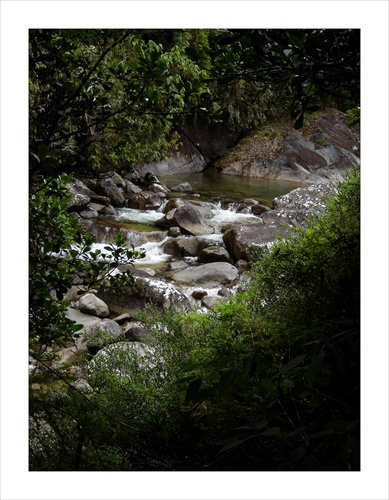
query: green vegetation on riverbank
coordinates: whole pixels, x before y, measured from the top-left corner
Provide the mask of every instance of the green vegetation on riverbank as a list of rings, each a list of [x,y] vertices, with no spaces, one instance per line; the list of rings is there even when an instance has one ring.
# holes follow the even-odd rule
[[[42,392],[36,384],[31,394],[32,437],[31,470],[359,470],[359,419],[360,405],[359,372],[360,246],[360,172],[355,170],[348,181],[339,186],[339,193],[327,202],[327,209],[321,217],[311,220],[306,230],[298,230],[290,241],[281,241],[266,255],[256,261],[248,288],[207,315],[192,313],[178,315],[168,311],[159,317],[144,312],[143,319],[154,335],[153,347],[157,356],[157,370],[139,378],[130,379],[103,369],[96,371],[89,381],[94,391]]]

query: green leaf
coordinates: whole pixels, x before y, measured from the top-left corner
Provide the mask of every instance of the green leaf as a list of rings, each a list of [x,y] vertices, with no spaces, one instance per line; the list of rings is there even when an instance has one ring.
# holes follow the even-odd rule
[[[306,355],[307,354],[302,354],[297,356],[291,360],[285,365],[281,368],[279,372],[282,373],[284,373],[292,369],[302,362]]]
[[[316,378],[320,371],[323,363],[324,355],[323,351],[321,351],[319,355],[314,358],[307,368],[307,372],[306,377],[309,384],[312,385],[312,384]]]
[[[291,455],[290,453],[290,458],[291,462],[296,462],[300,460],[304,457],[305,453],[305,448],[300,447],[292,451]]]
[[[247,438],[243,439],[239,439],[228,442],[219,452],[220,453],[222,453],[226,451],[230,451],[236,448],[246,441]]]
[[[276,385],[269,379],[262,379],[260,383],[260,387],[269,391],[274,392],[278,390]]]
[[[280,428],[278,427],[272,427],[261,433],[261,435],[266,436],[272,436],[279,435],[280,433]]]
[[[189,404],[192,400],[192,402],[198,402],[197,399],[202,382],[202,380],[198,378],[197,378],[190,383],[187,389],[185,397],[185,404]]]

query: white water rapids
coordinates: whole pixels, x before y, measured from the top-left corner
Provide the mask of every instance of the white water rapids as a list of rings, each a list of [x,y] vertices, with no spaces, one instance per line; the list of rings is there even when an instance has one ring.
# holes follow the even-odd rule
[[[160,241],[149,241],[140,245],[140,236],[136,231],[132,230],[128,231],[126,240],[129,247],[132,243],[136,250],[145,252],[146,256],[133,262],[136,267],[153,266],[172,260],[172,256],[168,254],[164,253],[163,249],[166,242],[171,238],[167,236]],[[210,239],[212,241],[222,242],[222,227],[232,223],[240,223],[245,224],[258,222],[259,218],[250,213],[239,213],[235,211],[235,205],[231,205],[230,209],[224,209],[214,204],[211,209],[213,216],[208,222],[210,226],[214,228],[214,232],[209,235],[203,235],[202,238]],[[164,215],[160,210],[142,210],[126,208],[117,209],[117,220],[123,222],[154,226],[155,222]],[[93,243],[91,251],[93,252],[97,249],[101,250],[105,255],[108,261],[111,253],[105,249],[107,243]],[[147,232],[143,234],[142,240],[147,239]],[[160,228],[155,227],[156,231],[162,232]],[[188,236],[180,236],[177,238],[188,238]],[[188,261],[192,259],[187,258]]]

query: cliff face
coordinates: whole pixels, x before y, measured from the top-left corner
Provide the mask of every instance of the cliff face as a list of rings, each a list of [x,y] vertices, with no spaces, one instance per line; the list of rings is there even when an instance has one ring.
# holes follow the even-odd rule
[[[334,110],[330,110],[310,116],[303,129],[294,130],[292,123],[288,121],[266,126],[257,130],[238,142],[239,134],[227,129],[223,123],[211,124],[201,117],[189,120],[180,130],[182,145],[178,153],[174,152],[165,160],[141,166],[137,170],[140,176],[148,171],[160,175],[165,175],[190,172],[199,172],[212,163],[222,174],[293,181],[308,184],[316,184],[328,181],[344,180],[345,173],[351,167],[359,164],[360,137],[358,128],[351,128],[345,123],[349,116]]]
[[[348,169],[360,163],[359,154],[360,144],[359,129],[348,127],[346,123],[348,116],[338,111],[327,111],[312,115],[304,128],[300,130],[294,130],[291,123],[282,123],[278,125],[268,126],[258,130],[250,135],[215,162],[216,168],[225,174],[295,181],[308,184],[316,184],[331,180],[343,180],[345,174]]]
[[[151,172],[157,175],[165,175],[190,172],[200,172],[209,164],[222,156],[227,150],[235,145],[239,138],[239,134],[228,129],[224,123],[210,123],[204,116],[197,115],[186,120],[182,127],[177,130],[179,132],[182,144],[178,152],[173,152],[167,159],[141,166],[136,169],[141,177],[147,172]]]

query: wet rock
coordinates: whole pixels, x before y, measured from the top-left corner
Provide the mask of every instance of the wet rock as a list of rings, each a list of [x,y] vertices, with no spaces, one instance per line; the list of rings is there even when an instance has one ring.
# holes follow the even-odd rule
[[[177,237],[181,235],[181,231],[179,227],[170,227],[168,231],[168,236],[173,237]]]
[[[222,297],[229,297],[233,296],[233,292],[229,289],[225,287],[221,287],[218,291],[218,295]]]
[[[207,292],[205,290],[197,289],[199,290],[194,290],[191,295],[192,295],[192,297],[198,300],[200,300],[204,297],[207,296]]]
[[[172,191],[181,192],[191,192],[194,190],[189,182],[184,182],[171,188]]]
[[[182,284],[201,285],[205,288],[211,288],[223,284],[228,284],[233,283],[238,279],[239,275],[238,270],[232,265],[226,262],[216,262],[214,263],[205,264],[195,267],[191,267],[173,274],[172,278],[175,283]]]
[[[264,205],[257,203],[259,204],[252,205],[251,208],[251,213],[254,215],[258,216],[270,210],[270,208]]]
[[[213,232],[213,228],[209,226],[207,219],[212,218],[212,211],[203,206],[197,206],[191,203],[187,203],[171,210],[164,216],[156,222],[157,226],[165,228],[176,227],[178,226],[183,233],[196,236],[197,235],[211,234]]]
[[[233,263],[231,258],[227,250],[222,246],[211,246],[205,248],[201,250],[198,257],[198,261],[202,263],[221,262],[228,262],[231,264]]]

